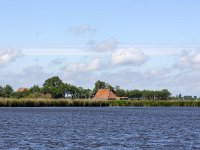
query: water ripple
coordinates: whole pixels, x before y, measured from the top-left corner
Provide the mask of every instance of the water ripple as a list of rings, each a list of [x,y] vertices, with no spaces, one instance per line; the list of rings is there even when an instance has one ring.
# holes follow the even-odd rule
[[[86,150],[90,149],[99,150],[103,150],[107,149],[109,150],[150,149],[181,149],[200,149],[200,109],[196,108],[138,108],[125,107],[121,108],[0,108],[0,149],[24,149],[28,150],[39,149],[72,150],[81,149]]]

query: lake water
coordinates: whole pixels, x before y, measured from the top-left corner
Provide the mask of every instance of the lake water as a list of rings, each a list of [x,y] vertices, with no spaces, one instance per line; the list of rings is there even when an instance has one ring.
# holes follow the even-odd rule
[[[102,150],[106,149],[110,150],[149,149],[164,149],[168,150],[173,149],[200,149],[200,108],[138,108],[134,107],[106,108],[55,108],[0,108],[0,149],[25,149],[29,150],[33,149],[78,150],[85,150],[89,149],[96,150]]]

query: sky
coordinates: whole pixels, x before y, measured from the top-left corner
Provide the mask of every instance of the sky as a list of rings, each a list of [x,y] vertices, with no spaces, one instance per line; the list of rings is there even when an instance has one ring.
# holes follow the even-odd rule
[[[181,93],[184,95],[193,95],[200,96],[200,82],[199,78],[200,74],[200,8],[200,0],[194,0],[107,0],[41,0],[0,0],[0,85],[10,84],[14,89],[21,87],[30,87],[35,84],[41,86],[47,78],[54,76],[59,76],[64,82],[87,88],[93,88],[96,81],[101,80],[109,83],[113,86],[119,85],[123,89],[144,89],[155,90],[168,89],[174,95]]]

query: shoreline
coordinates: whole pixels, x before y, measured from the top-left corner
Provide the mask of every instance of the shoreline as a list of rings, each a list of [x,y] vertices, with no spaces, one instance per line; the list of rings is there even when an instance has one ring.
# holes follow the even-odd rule
[[[77,99],[73,100],[65,99],[0,99],[0,107],[200,107],[200,101],[190,100],[99,100]]]

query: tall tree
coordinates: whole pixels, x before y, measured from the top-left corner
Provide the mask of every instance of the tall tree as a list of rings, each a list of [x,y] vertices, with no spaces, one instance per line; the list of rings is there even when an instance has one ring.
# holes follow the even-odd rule
[[[170,97],[171,93],[166,89],[162,89],[164,90],[160,91],[160,99],[162,100],[166,100]]]
[[[30,93],[41,93],[41,88],[37,85],[35,85],[29,89]]]
[[[142,96],[142,92],[138,90],[134,89],[136,90],[132,90],[128,93],[130,93],[131,98],[138,99],[140,99]]]
[[[102,81],[99,80],[95,82],[95,86],[93,90],[94,94],[95,93],[100,89],[105,89],[106,87],[106,83]]]
[[[65,87],[66,87],[65,85],[59,77],[55,76],[53,77],[48,79],[44,82],[43,86],[43,90],[44,94],[48,93],[52,95],[53,98],[61,98],[65,96]]]
[[[4,93],[3,95],[3,88],[4,87],[0,86],[0,97],[3,97]]]
[[[13,89],[10,85],[6,85],[3,89],[3,96],[7,98],[10,97],[14,90]]]
[[[122,97],[127,96],[125,90],[120,88],[120,86],[116,86],[115,88],[115,92],[117,96]]]

